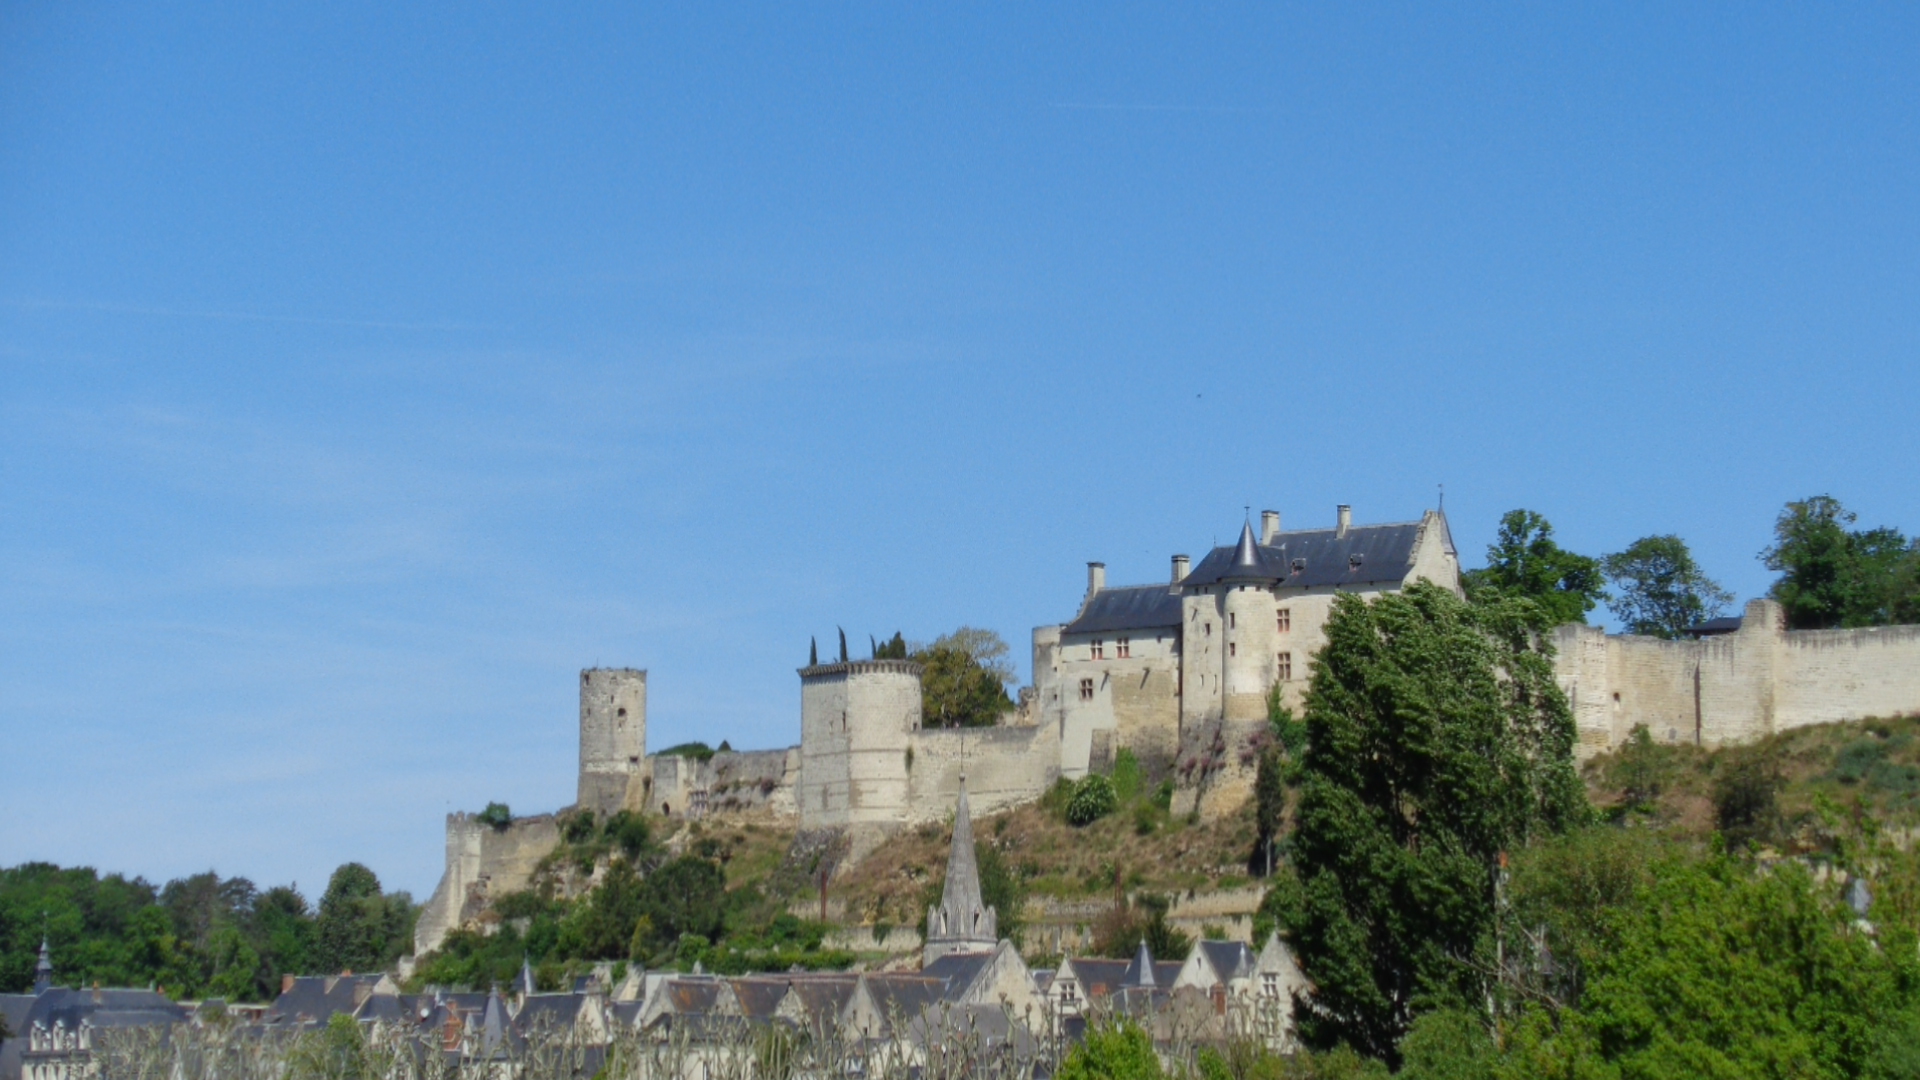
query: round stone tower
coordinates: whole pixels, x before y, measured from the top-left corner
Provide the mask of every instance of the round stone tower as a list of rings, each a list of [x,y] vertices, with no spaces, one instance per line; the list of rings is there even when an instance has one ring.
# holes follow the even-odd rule
[[[641,806],[644,799],[643,785],[648,769],[646,758],[646,706],[647,674],[644,670],[597,668],[582,670],[580,684],[580,756],[577,805],[603,815],[630,805]]]

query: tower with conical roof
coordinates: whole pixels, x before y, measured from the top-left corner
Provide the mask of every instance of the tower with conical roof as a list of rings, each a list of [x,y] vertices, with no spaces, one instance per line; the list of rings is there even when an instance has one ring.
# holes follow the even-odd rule
[[[992,952],[998,944],[997,912],[983,902],[972,834],[968,797],[963,775],[957,803],[947,873],[940,904],[929,911],[928,929],[923,958],[927,964],[948,955]]]

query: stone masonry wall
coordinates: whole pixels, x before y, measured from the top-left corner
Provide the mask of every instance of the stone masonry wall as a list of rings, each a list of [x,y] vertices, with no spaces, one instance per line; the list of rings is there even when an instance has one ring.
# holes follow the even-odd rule
[[[903,824],[946,820],[953,812],[958,797],[960,777],[964,773],[974,815],[984,815],[1029,802],[1046,792],[1060,776],[1059,726],[1043,723],[1031,726],[921,729],[910,734],[911,764],[907,768],[907,811]]]
[[[593,669],[580,672],[578,806],[603,814],[642,805],[645,796],[632,789],[646,777],[646,671],[633,669]]]
[[[506,827],[494,827],[478,821],[470,814],[462,812],[448,815],[446,822],[446,867],[439,885],[419,914],[414,937],[414,955],[421,956],[438,947],[448,933],[478,913],[494,898],[526,888],[540,860],[557,846],[559,839],[557,815],[547,814],[515,819]]]
[[[1575,625],[1560,627],[1555,634],[1557,676],[1572,705],[1578,733],[1577,754],[1584,759],[1622,744],[1640,724],[1659,742],[1690,742],[1710,747],[1750,742],[1776,732],[1811,724],[1920,712],[1920,626],[1828,631],[1786,631],[1780,606],[1766,599],[1749,602],[1738,632],[1696,641],[1671,641],[1631,635],[1608,635],[1598,628]]]

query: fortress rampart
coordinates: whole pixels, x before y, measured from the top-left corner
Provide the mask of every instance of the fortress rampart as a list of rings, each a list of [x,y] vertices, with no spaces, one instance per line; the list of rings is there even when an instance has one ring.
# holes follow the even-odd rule
[[[1555,632],[1557,677],[1573,708],[1578,735],[1577,754],[1583,759],[1623,744],[1635,726],[1645,725],[1655,741],[1713,747],[1747,742],[1802,726],[1879,716],[1920,713],[1920,625],[1820,631],[1787,631],[1779,604],[1763,599],[1748,603],[1738,631],[1701,640],[1671,641],[1632,635],[1609,635],[1597,627],[1565,625]]]

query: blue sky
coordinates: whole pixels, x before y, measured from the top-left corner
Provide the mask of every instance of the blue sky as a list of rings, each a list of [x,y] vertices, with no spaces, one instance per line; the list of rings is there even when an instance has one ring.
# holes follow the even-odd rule
[[[1280,508],[1288,525],[1417,517],[1443,485],[1457,540],[1475,565],[1504,509],[1544,512],[1569,547],[1595,554],[1674,531],[1744,600],[1769,583],[1755,556],[1785,500],[1830,491],[1872,523],[1920,531],[1915,412],[1920,334],[1920,17],[1910,5],[1293,6],[791,5],[168,5],[13,3],[0,10],[0,372],[0,866],[38,858],[166,878],[211,867],[317,893],[335,864],[355,858],[423,898],[439,876],[443,813],[500,799],[527,813],[572,799],[576,670],[599,663],[651,669],[651,740],[791,744],[808,637],[991,626],[1025,659],[1031,627],[1071,617],[1093,558],[1117,581],[1160,580],[1169,557],[1232,536],[1246,506]]]

